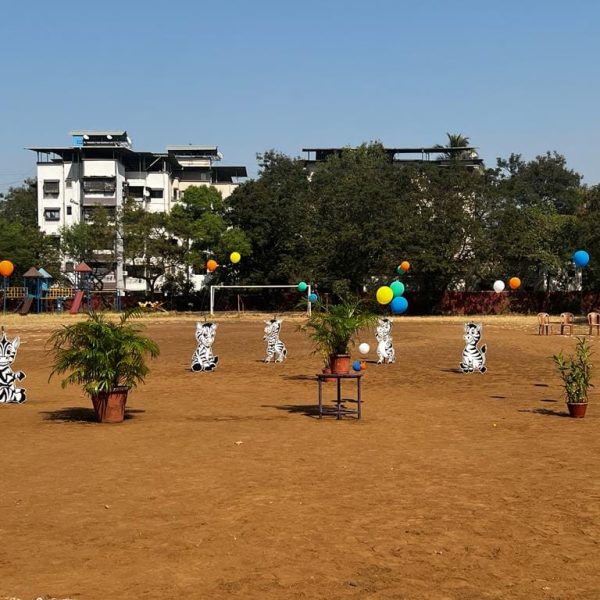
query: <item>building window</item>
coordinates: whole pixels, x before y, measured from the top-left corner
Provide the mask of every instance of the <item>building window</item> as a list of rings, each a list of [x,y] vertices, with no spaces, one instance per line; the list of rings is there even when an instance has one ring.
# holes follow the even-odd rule
[[[94,194],[108,196],[114,196],[116,189],[116,183],[114,178],[97,178],[93,179],[88,179],[84,180],[83,184],[84,194]]]
[[[70,216],[71,214],[72,216],[72,207],[70,206],[69,205],[66,209],[66,214]]]
[[[163,197],[163,189],[150,189],[150,197],[153,198],[158,198],[162,199]]]
[[[66,188],[71,188],[72,186],[72,180],[69,178],[68,177],[65,181],[65,184]]]
[[[43,185],[43,197],[49,199],[54,198],[58,198],[60,189],[59,184],[59,180],[44,180]]]
[[[44,210],[44,219],[47,221],[60,221],[60,209],[58,208],[47,208],[45,209]]]
[[[129,186],[127,196],[135,199],[139,199],[143,198],[144,187],[142,186]]]

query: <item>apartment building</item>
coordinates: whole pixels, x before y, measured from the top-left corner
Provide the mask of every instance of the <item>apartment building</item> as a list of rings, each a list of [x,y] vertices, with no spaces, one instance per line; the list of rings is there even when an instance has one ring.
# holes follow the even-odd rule
[[[229,196],[247,174],[246,166],[221,166],[222,156],[217,147],[195,145],[167,146],[165,152],[135,151],[126,131],[72,131],[70,145],[66,146],[28,148],[37,154],[38,208],[38,223],[41,230],[48,235],[59,236],[61,228],[92,219],[94,207],[103,206],[109,213],[116,213],[126,198],[133,198],[151,212],[169,212],[174,204],[180,200],[184,191],[191,186],[215,186],[225,198]],[[127,274],[128,265],[124,265],[122,247],[117,239],[117,264],[115,270],[98,268],[99,283],[105,290],[114,289],[119,295],[128,290],[145,290],[144,280]],[[196,275],[193,279],[196,286],[201,286],[203,277]],[[64,267],[68,273],[72,266],[67,257]],[[98,267],[102,267],[102,258],[98,257]],[[130,270],[135,271],[135,265],[129,265]]]
[[[37,154],[38,204],[38,222],[41,230],[50,235],[58,235],[60,228],[89,219],[94,207],[103,206],[110,212],[119,208],[128,196],[140,201],[150,211],[169,211],[188,186],[195,185],[211,185],[219,189],[224,197],[228,197],[247,174],[245,166],[221,166],[222,156],[216,146],[167,146],[165,152],[147,152],[133,150],[131,140],[126,131],[72,131],[70,146],[28,148]]]

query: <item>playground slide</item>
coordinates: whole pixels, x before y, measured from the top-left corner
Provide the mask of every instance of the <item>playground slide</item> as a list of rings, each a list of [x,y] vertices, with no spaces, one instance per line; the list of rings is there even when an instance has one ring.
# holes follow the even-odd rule
[[[80,290],[75,294],[70,310],[70,314],[76,314],[79,310],[84,296],[84,292]]]
[[[19,309],[19,314],[23,315],[27,315],[30,310],[34,300],[34,298],[30,297],[26,297],[28,298],[25,298],[20,308]]]

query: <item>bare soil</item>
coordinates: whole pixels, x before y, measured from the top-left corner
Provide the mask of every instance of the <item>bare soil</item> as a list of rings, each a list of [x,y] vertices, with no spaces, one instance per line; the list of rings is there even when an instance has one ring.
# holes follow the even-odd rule
[[[221,318],[214,350],[221,362],[214,373],[191,373],[188,366],[195,347],[193,316],[164,316],[146,319],[147,333],[158,341],[162,351],[145,386],[131,393],[126,422],[116,425],[94,424],[91,404],[77,388],[62,389],[58,380],[47,381],[51,363],[43,343],[61,318],[4,318],[9,337],[20,335],[23,341],[13,368],[25,371],[29,401],[23,405],[0,405],[0,467],[2,502],[0,517],[0,598],[71,598],[79,600],[184,599],[238,599],[596,600],[600,598],[600,407],[594,392],[584,420],[569,419],[550,355],[560,349],[573,350],[574,338],[538,335],[534,318],[484,318],[484,341],[488,346],[488,374],[464,375],[456,371],[462,353],[462,319],[398,319],[393,330],[398,362],[389,366],[375,366],[375,339],[364,334],[372,349],[363,379],[364,419],[315,419],[317,358],[293,319],[285,320],[282,335],[290,355],[282,365],[264,364],[263,322],[255,318]]]

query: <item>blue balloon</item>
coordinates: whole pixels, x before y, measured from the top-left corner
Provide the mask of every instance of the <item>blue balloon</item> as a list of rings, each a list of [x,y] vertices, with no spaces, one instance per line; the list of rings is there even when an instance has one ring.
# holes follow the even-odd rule
[[[358,372],[361,371],[361,365],[360,361],[354,361],[352,365],[353,370]]]
[[[589,263],[590,257],[587,251],[581,250],[577,250],[573,255],[572,259],[577,267],[585,267]]]
[[[308,299],[309,301],[314,303],[315,302],[319,299],[318,298],[317,294],[313,292],[314,293],[309,294]]]
[[[408,301],[402,296],[396,296],[391,302],[390,306],[393,314],[403,314],[408,308]]]

